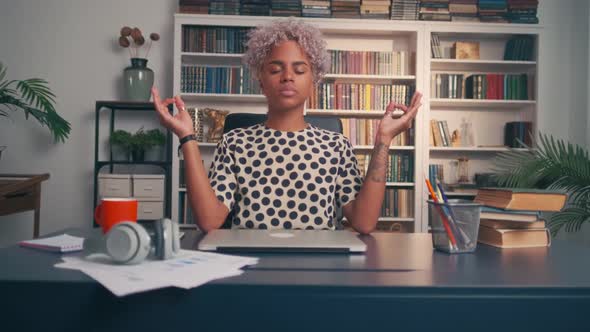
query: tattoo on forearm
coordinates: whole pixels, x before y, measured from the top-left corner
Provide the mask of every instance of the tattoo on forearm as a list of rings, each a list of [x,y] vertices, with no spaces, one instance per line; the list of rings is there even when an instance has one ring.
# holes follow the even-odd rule
[[[386,172],[388,160],[388,146],[382,143],[378,143],[374,148],[371,158],[370,164],[368,169],[366,178],[376,182],[386,182]]]

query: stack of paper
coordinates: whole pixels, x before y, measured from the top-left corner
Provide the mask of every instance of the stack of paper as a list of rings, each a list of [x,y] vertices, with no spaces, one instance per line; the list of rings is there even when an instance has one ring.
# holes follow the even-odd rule
[[[80,270],[100,283],[117,296],[123,296],[144,291],[172,286],[187,289],[199,286],[215,279],[240,275],[244,271],[240,270],[244,266],[258,263],[258,258],[244,257],[197,251],[181,250],[177,256],[168,260],[149,260],[137,265],[115,265],[107,255],[93,255],[86,257],[62,257],[63,262],[55,265],[54,267]]]

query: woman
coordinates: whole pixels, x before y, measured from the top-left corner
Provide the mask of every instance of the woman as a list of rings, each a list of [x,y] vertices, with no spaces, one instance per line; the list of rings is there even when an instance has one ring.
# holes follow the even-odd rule
[[[172,130],[180,139],[186,170],[187,189],[197,225],[205,232],[221,227],[230,211],[234,212],[232,227],[269,229],[270,228],[335,229],[336,209],[342,208],[343,214],[356,231],[366,234],[374,230],[380,213],[384,195],[389,146],[393,138],[409,128],[420,106],[421,94],[417,91],[408,107],[391,102],[379,124],[370,164],[365,179],[361,179],[351,145],[345,136],[318,128],[304,121],[304,104],[329,67],[329,56],[320,32],[315,27],[293,19],[272,21],[269,25],[259,27],[250,33],[244,60],[256,75],[268,105],[267,121],[263,124],[233,130],[225,134],[218,145],[208,177],[203,166],[198,144],[195,140],[191,118],[185,110],[183,101],[178,96],[161,101],[157,89],[152,90],[155,107],[163,125]],[[179,111],[174,117],[168,113],[167,106],[174,102]],[[400,109],[405,113],[399,118],[393,118],[393,109]]]

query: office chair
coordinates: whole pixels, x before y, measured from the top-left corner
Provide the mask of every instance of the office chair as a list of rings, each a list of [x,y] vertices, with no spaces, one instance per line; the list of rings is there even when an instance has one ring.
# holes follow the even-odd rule
[[[268,115],[259,113],[231,113],[226,116],[223,131],[224,134],[235,128],[243,128],[252,126],[266,121]],[[339,133],[343,132],[341,119],[330,116],[305,116],[304,118],[306,122],[316,127],[327,130]],[[231,224],[233,216],[233,211],[230,212],[221,228],[227,229],[231,228]],[[338,209],[336,219],[336,228],[341,228],[340,220],[343,214]]]
[[[235,128],[243,128],[255,125],[256,124],[263,123],[267,118],[267,114],[253,113],[232,113],[227,115],[224,124],[223,133],[226,133]],[[306,122],[311,124],[316,127],[339,133],[342,133],[342,124],[339,118],[328,116],[305,116],[304,118]]]

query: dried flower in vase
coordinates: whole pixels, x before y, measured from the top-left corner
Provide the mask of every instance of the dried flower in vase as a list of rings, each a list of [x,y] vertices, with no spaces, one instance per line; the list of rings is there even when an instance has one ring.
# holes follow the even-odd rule
[[[120,31],[120,35],[118,39],[118,44],[124,48],[128,48],[131,58],[141,58],[140,53],[140,48],[146,44],[146,40],[141,30],[136,27],[132,28],[127,26],[123,26]],[[147,50],[143,58],[147,58],[153,42],[160,40],[160,35],[156,33],[151,33],[149,36],[150,40],[147,47]]]

